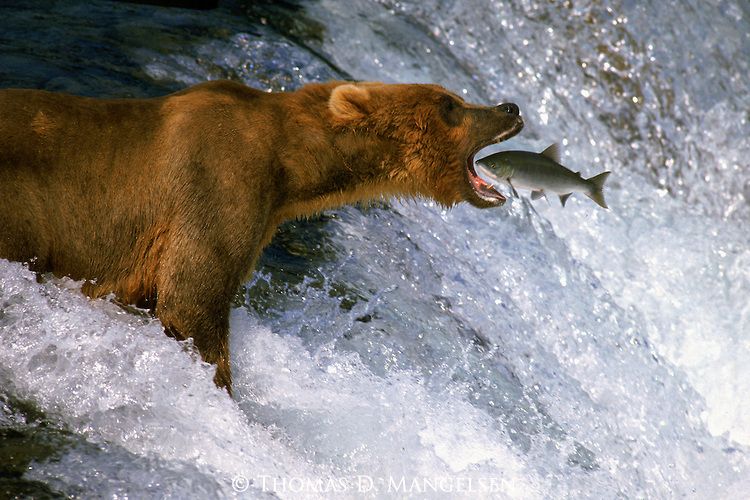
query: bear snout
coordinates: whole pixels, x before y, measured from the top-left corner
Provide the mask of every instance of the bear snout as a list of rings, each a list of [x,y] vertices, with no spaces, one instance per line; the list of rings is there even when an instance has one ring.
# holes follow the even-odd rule
[[[520,114],[520,110],[518,106],[516,104],[512,103],[502,103],[497,106],[498,109],[508,114],[514,115],[518,116]]]

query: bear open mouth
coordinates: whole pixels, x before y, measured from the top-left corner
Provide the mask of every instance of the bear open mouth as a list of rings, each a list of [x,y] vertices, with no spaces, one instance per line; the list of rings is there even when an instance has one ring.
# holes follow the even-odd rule
[[[477,149],[469,155],[466,166],[469,182],[475,194],[484,201],[496,206],[502,205],[508,200],[491,185],[478,176],[474,167],[474,160],[476,153],[484,147],[482,147]]]
[[[478,176],[475,170],[474,163],[474,158],[479,151],[490,145],[498,143],[508,139],[513,136],[521,130],[522,125],[506,131],[498,135],[488,142],[480,145],[473,150],[469,155],[466,162],[466,171],[470,186],[476,196],[489,206],[499,206],[503,204],[507,201],[506,197],[500,193],[491,185]]]

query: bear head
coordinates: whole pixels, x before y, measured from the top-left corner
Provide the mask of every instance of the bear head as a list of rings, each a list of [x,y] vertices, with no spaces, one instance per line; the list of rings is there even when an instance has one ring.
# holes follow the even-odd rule
[[[391,154],[387,161],[383,161],[381,174],[397,185],[396,190],[408,195],[427,196],[446,206],[451,206],[461,201],[466,201],[479,208],[498,206],[505,202],[505,197],[476,175],[474,167],[474,155],[483,148],[514,136],[524,127],[516,104],[506,103],[491,107],[469,104],[458,96],[437,85],[417,84],[387,84],[368,82],[339,84],[331,92],[328,105],[335,126],[343,127],[366,137],[374,135],[394,145],[395,154]]]

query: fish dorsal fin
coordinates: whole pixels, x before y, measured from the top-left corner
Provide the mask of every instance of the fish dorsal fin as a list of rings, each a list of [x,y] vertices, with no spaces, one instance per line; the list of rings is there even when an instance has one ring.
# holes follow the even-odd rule
[[[560,160],[559,146],[557,143],[553,143],[540,154],[554,161],[559,164]]]

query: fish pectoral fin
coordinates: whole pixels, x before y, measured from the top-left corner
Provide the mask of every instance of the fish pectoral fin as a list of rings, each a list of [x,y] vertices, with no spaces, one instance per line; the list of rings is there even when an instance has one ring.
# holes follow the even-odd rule
[[[520,198],[519,194],[518,193],[514,187],[510,179],[511,178],[506,179],[506,180],[511,190],[514,197],[516,198]]]
[[[531,198],[532,200],[536,200],[541,198],[545,196],[545,194],[543,190],[533,190],[531,194]]]
[[[566,194],[558,196],[563,207],[565,207],[566,202],[571,195],[573,193],[568,193]]]

